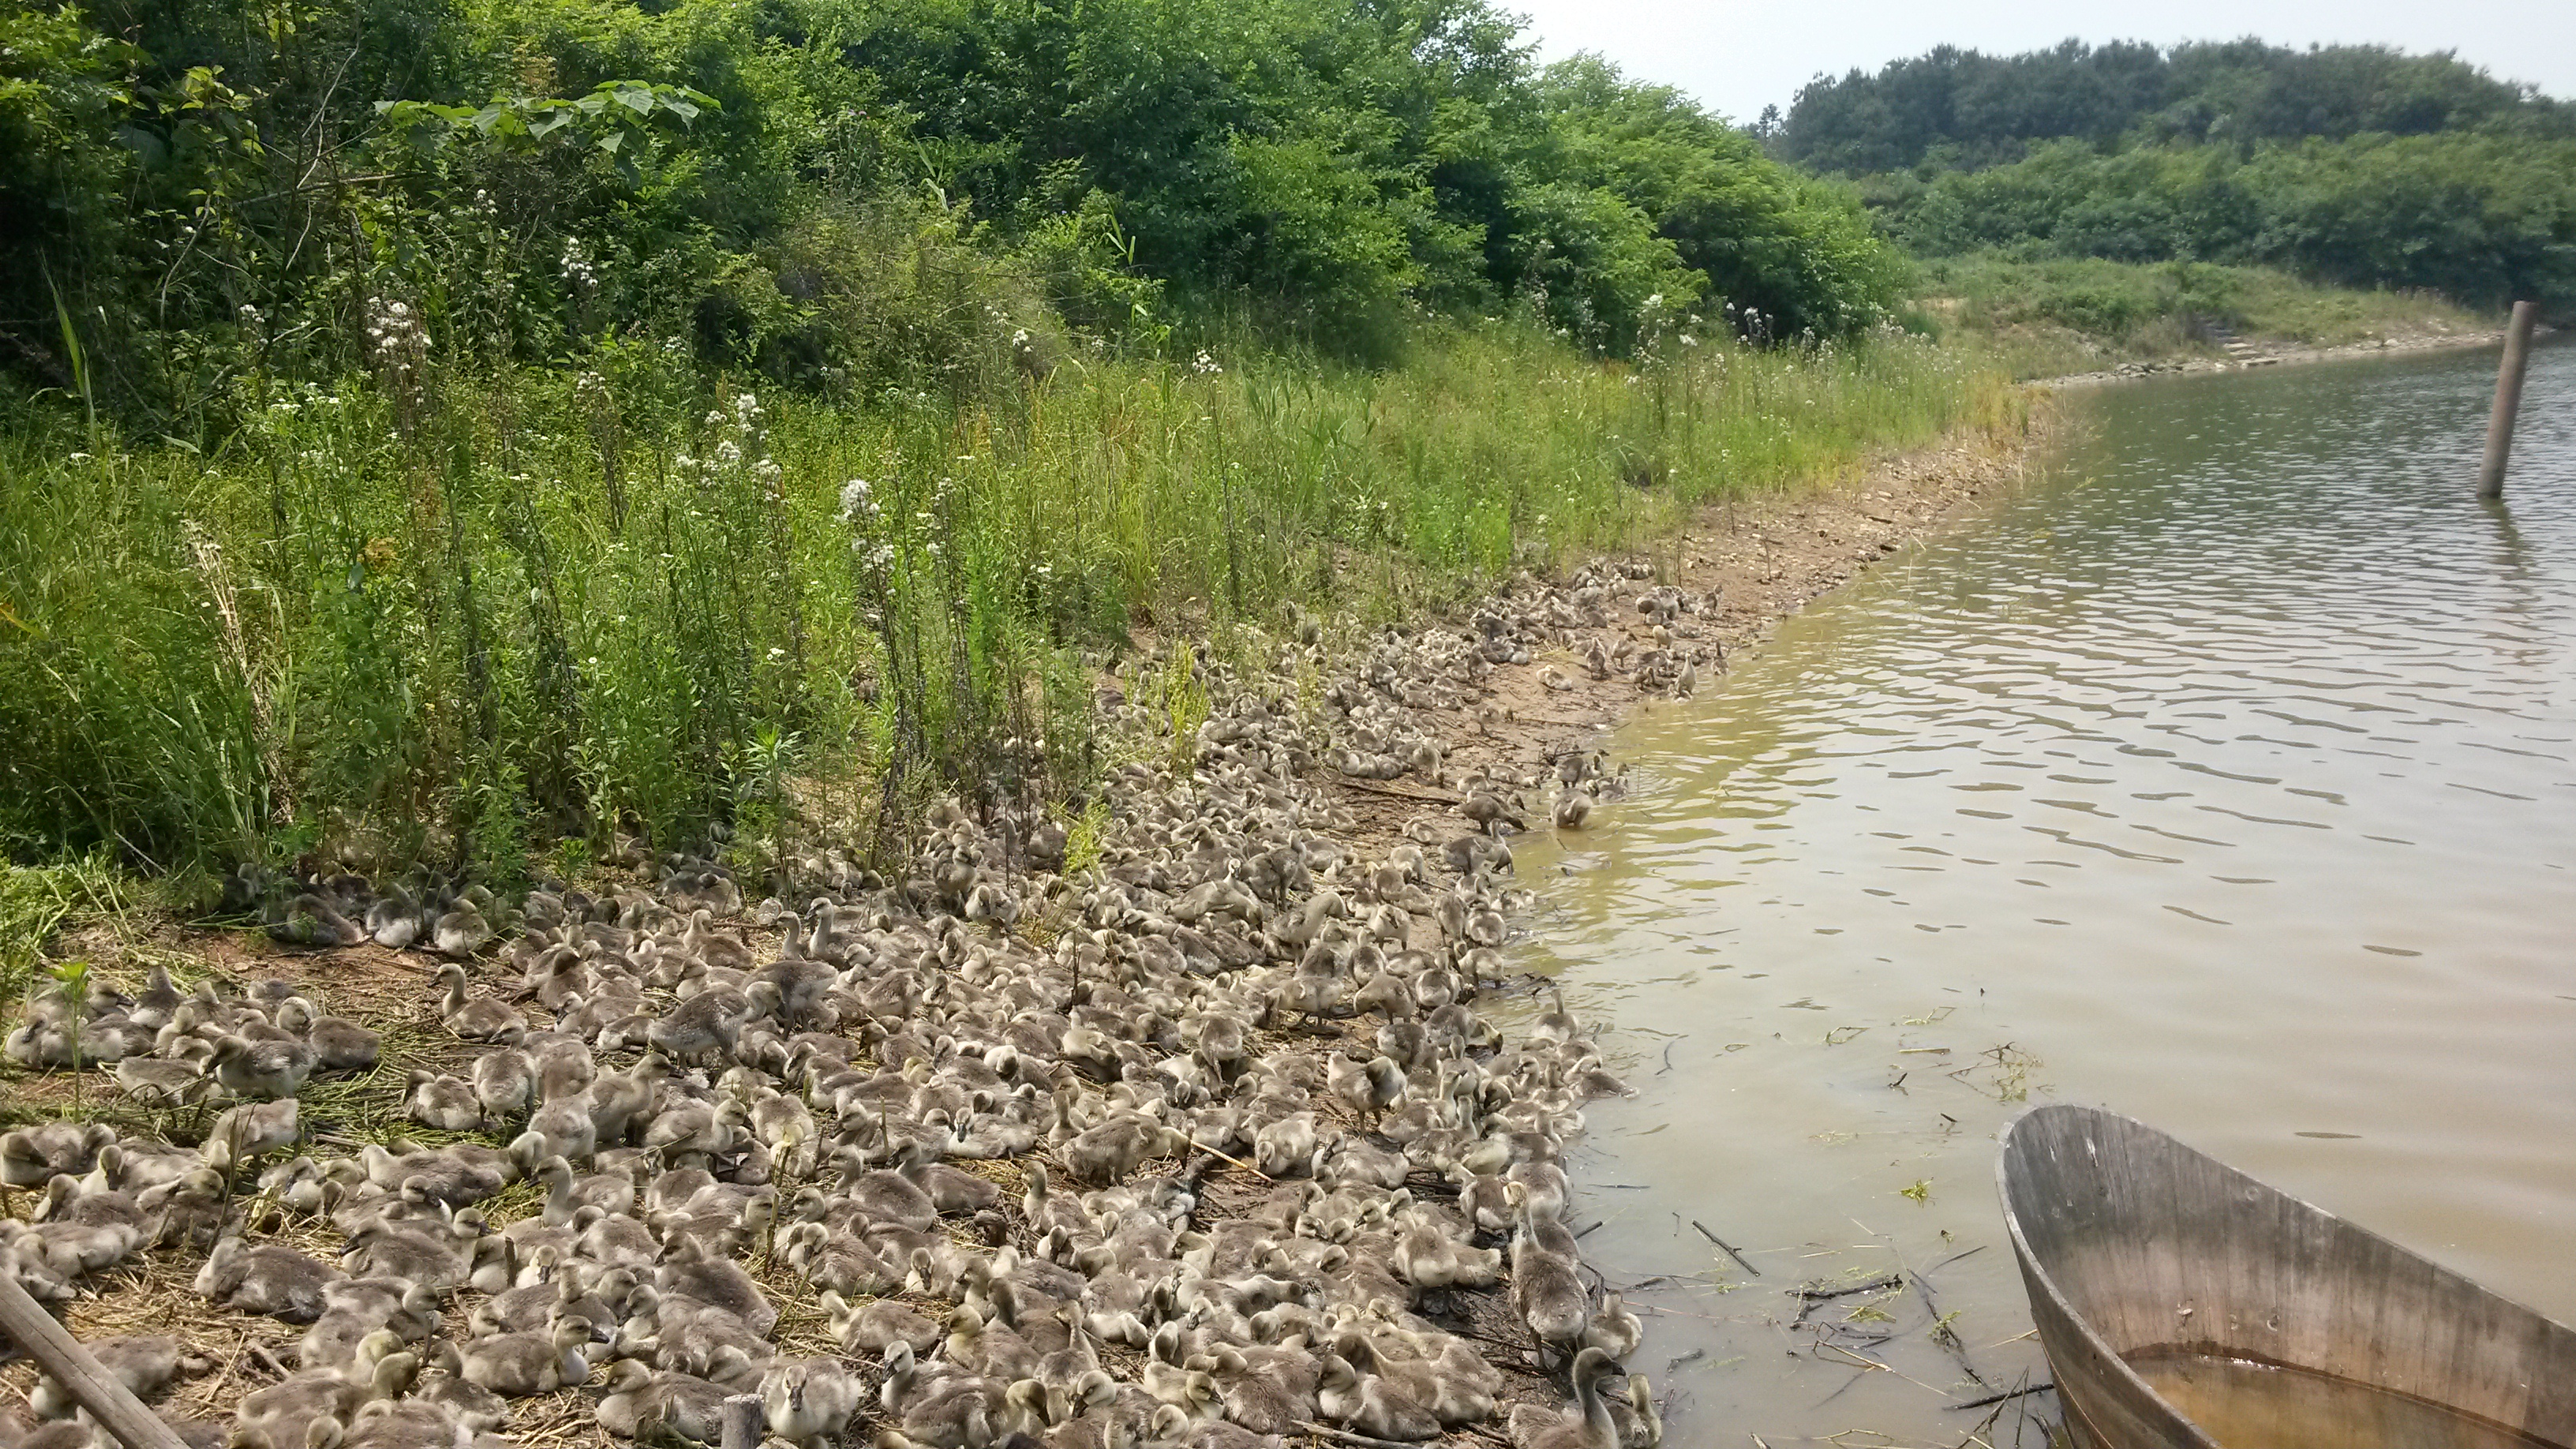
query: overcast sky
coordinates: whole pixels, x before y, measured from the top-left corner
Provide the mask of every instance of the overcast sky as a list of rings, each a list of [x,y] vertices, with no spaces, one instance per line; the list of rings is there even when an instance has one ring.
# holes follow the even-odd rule
[[[2073,34],[2091,43],[2134,38],[2164,44],[2186,39],[2226,39],[2251,34],[2279,44],[2378,42],[2418,51],[2449,49],[2503,79],[2533,82],[2555,97],[2576,96],[2576,4],[2568,0],[2171,0],[2149,5],[2069,5],[2053,0],[1989,0],[1960,6],[1932,0],[1501,0],[1502,8],[1524,12],[1547,60],[1590,49],[1607,56],[1633,77],[1677,86],[1734,120],[1751,121],[1767,103],[1787,110],[1799,87],[1820,72],[1838,75],[1856,66],[1868,70],[1945,42],[2000,54],[2047,47]]]

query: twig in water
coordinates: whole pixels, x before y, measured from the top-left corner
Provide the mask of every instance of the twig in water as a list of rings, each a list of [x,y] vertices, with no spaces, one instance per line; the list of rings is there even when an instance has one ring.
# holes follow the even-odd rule
[[[1740,1252],[1722,1240],[1703,1224],[1694,1219],[1690,1223],[1710,1242],[1724,1251],[1732,1258],[1749,1274],[1756,1277],[1763,1276]]]
[[[1953,1410],[1964,1410],[1978,1408],[2054,1389],[2053,1381],[2043,1381],[2037,1384],[1989,1395],[1978,1399],[1950,1404],[1944,1407]]]
[[[1606,1220],[1597,1220],[1592,1224],[1574,1233],[1574,1239],[1578,1241],[1604,1225]]]
[[[1971,1362],[1964,1344],[1939,1309],[1933,1293],[1923,1274],[1904,1267],[1902,1257],[1899,1253],[1900,1272],[1917,1292],[1930,1319],[1929,1337],[1933,1343],[1949,1352],[1956,1360],[1967,1378],[1982,1387],[1991,1387]]]
[[[1656,1074],[1660,1075],[1672,1070],[1671,1054],[1674,1046],[1680,1038],[1676,1037],[1668,1041],[1663,1053],[1663,1065]]]
[[[1830,1288],[1802,1284],[1787,1291],[1803,1299],[1818,1300],[1829,1299],[1861,1293],[1884,1290],[1899,1286],[1902,1280],[1898,1274],[1890,1273],[1851,1286]]]
[[[1818,1340],[1811,1346],[1819,1352],[1829,1351],[1840,1354],[1864,1366],[1865,1370],[1874,1371],[1894,1371],[1887,1365],[1839,1345]]]
[[[1814,1406],[1819,1409],[1832,1402],[1853,1385],[1869,1375],[1870,1368],[1864,1368],[1859,1370],[1842,1385]]]

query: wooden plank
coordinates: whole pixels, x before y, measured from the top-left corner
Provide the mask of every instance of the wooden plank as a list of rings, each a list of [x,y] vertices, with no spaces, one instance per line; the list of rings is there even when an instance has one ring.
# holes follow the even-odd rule
[[[127,1449],[187,1449],[180,1437],[95,1359],[54,1317],[26,1293],[13,1273],[0,1270],[0,1331],[61,1385],[83,1410]]]

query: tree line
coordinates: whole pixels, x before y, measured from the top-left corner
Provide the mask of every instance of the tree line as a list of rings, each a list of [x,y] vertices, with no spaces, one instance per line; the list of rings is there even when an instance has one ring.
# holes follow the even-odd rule
[[[1996,57],[1950,48],[1808,85],[1768,140],[1774,153],[1816,170],[1852,175],[1885,228],[1922,256],[1952,256],[1989,249],[2025,258],[2088,257],[2131,262],[2196,261],[2276,266],[2336,286],[2429,289],[2478,308],[2523,296],[2576,304],[2576,108],[2442,54],[2411,55],[2377,45],[2291,49],[2250,40],[2162,48],[2127,42]]]
[[[2075,140],[2106,150],[2170,144],[2285,142],[2467,131],[2535,138],[2576,136],[2576,106],[2493,76],[2447,52],[2415,55],[2380,45],[2317,46],[2302,50],[2249,38],[2163,47],[2128,41],[2093,46],[2071,39],[2051,49],[1998,57],[1948,46],[1889,63],[1873,75],[1856,69],[1839,78],[1820,77],[1803,87],[1772,140],[1776,154],[1811,169],[1855,176],[1916,168],[1975,169],[2018,161],[2046,143]]]
[[[542,0],[509,6],[394,0],[305,9],[225,0],[102,0],[94,6],[12,6],[0,24],[0,363],[25,382],[79,392],[167,429],[220,416],[241,375],[372,366],[369,299],[402,299],[446,354],[544,360],[634,330],[683,340],[703,362],[827,386],[930,389],[992,372],[1041,373],[1072,339],[1188,349],[1193,330],[1242,325],[1360,358],[1385,357],[1414,319],[1522,309],[1580,345],[1616,352],[1698,310],[1774,334],[1844,335],[1877,322],[1902,289],[1902,262],[1845,190],[1803,176],[1676,91],[1635,83],[1594,58],[1539,67],[1515,21],[1480,0],[1083,0]]]

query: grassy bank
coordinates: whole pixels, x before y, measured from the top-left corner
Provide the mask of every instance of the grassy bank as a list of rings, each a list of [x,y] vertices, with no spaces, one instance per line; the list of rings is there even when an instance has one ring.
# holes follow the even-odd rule
[[[380,371],[326,388],[251,380],[253,426],[212,449],[120,441],[64,412],[22,412],[0,449],[0,727],[0,831],[19,856],[103,845],[147,868],[281,860],[317,850],[383,870],[424,859],[507,879],[638,831],[660,848],[731,835],[755,858],[790,800],[787,779],[839,781],[859,814],[894,823],[932,789],[1041,811],[1093,778],[1092,693],[1137,626],[1182,626],[1225,643],[1237,620],[1281,628],[1292,604],[1377,620],[1412,614],[1524,565],[1648,537],[1683,510],[1729,491],[1782,487],[1963,425],[2010,426],[2015,402],[1999,378],[1957,352],[1887,333],[1839,348],[1757,350],[1683,326],[1632,365],[1586,358],[1531,328],[1426,331],[1402,366],[1368,371],[1273,354],[1182,362],[1070,360],[998,401],[964,405],[891,391],[860,407],[712,384],[677,350],[637,343],[603,351],[591,370],[443,374],[425,340],[382,347]],[[1188,679],[1130,680],[1189,724]]]
[[[1936,329],[1988,347],[2016,377],[2058,376],[2125,362],[2216,356],[2228,335],[2252,342],[2321,347],[2489,327],[2491,321],[2428,292],[2349,289],[2313,284],[2276,269],[2196,263],[2128,263],[2089,258],[2018,261],[1991,252],[1922,261],[1919,308]]]

